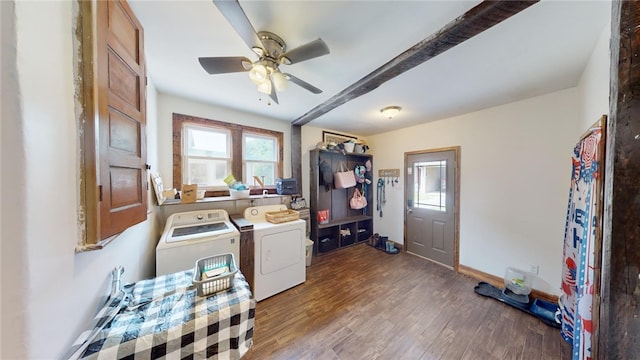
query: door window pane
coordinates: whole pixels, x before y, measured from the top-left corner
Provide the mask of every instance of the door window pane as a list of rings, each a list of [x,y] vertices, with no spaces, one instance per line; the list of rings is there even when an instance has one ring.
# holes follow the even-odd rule
[[[446,211],[446,160],[439,161],[419,162],[413,164],[414,182],[414,207],[429,209],[439,211]]]

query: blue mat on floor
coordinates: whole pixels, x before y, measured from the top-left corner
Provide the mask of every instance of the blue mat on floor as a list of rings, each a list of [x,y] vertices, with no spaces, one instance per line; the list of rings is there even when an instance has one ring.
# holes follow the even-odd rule
[[[528,296],[515,294],[508,289],[503,290],[485,282],[480,282],[474,287],[474,291],[478,294],[483,296],[492,298],[511,306],[538,318],[547,325],[557,328],[560,328],[560,323],[558,319],[559,308],[558,305],[540,299],[536,299],[532,302],[530,302]]]

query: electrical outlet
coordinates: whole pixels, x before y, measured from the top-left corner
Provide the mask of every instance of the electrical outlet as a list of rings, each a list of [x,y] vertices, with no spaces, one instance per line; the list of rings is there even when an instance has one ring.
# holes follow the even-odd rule
[[[530,264],[529,267],[529,272],[535,275],[538,275],[539,273],[539,265],[534,264]]]

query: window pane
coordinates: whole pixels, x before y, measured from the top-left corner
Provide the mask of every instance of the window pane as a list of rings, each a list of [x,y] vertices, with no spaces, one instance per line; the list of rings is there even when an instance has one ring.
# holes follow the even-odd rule
[[[273,185],[275,183],[276,173],[275,175],[276,168],[275,164],[270,162],[256,162],[248,161],[245,163],[246,167],[246,178],[249,183],[253,183],[253,176],[257,176],[265,184]]]
[[[414,202],[416,207],[430,209],[440,211],[446,211],[446,160],[436,161],[414,163]]]
[[[197,184],[200,186],[226,186],[223,180],[230,171],[230,164],[228,161],[212,159],[194,158],[188,158],[187,162],[185,178],[186,183],[191,184]]]
[[[187,143],[185,147],[186,155],[191,156],[200,156],[220,158],[229,158],[229,147],[228,134],[224,132],[187,126],[186,128],[187,134]]]
[[[267,137],[255,135],[244,135],[244,160],[276,161],[277,143],[276,139],[272,137]]]
[[[230,172],[231,167],[230,144],[231,146],[230,133],[224,129],[210,128],[194,125],[185,125],[183,129],[185,137],[183,141],[184,147],[183,153],[185,157],[183,163],[183,183],[188,184],[197,184],[202,187],[222,186],[227,187],[223,180]]]
[[[243,162],[245,180],[252,184],[254,176],[259,178],[266,185],[275,185],[277,165],[278,142],[276,137],[266,135],[246,134],[243,137]]]

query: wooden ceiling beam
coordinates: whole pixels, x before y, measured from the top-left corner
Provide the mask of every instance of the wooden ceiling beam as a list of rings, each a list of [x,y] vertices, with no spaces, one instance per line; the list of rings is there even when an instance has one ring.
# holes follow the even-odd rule
[[[293,121],[292,125],[302,126],[343,104],[367,93],[375,89],[384,83],[417,66],[484,31],[537,3],[540,0],[526,1],[506,1],[484,1],[449,23],[436,33],[418,43],[361,79]]]

